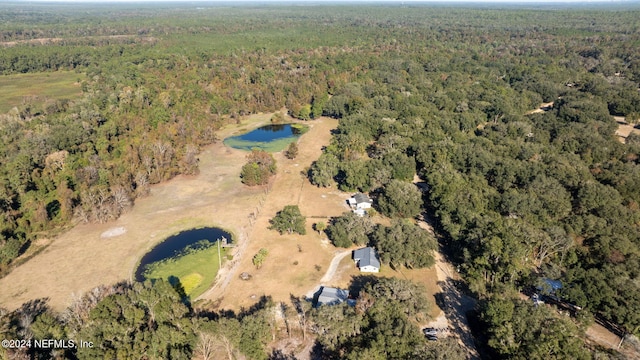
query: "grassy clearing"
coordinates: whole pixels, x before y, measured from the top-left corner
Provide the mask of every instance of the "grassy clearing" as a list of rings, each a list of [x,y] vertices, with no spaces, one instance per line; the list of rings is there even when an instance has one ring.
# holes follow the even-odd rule
[[[69,71],[59,71],[57,72],[19,74],[0,76],[0,113],[6,113],[14,107],[23,103],[25,97],[43,97],[55,99],[72,98],[76,97],[82,93],[77,81],[85,75]]]
[[[126,280],[132,280],[141,258],[161,241],[186,229],[204,226],[214,226],[222,228],[236,236],[245,236],[242,230],[250,227],[250,218],[246,216],[256,209],[264,195],[264,189],[244,186],[237,177],[245,160],[246,152],[228,148],[220,142],[204,148],[200,156],[200,174],[196,176],[179,176],[167,182],[153,186],[151,195],[137,200],[135,206],[117,220],[109,223],[78,225],[56,237],[51,246],[0,279],[0,306],[13,310],[32,299],[49,297],[49,304],[57,311],[62,311],[74,301],[74,294],[82,294],[102,284],[111,284]],[[254,128],[268,123],[272,113],[250,115],[241,126],[230,124],[216,133],[222,138],[237,134],[239,127]],[[119,236],[105,239],[100,234],[114,227],[125,227],[127,232]],[[229,253],[234,253],[237,248],[228,248]],[[237,282],[247,283],[233,275]],[[232,279],[229,288],[235,287],[235,283]]]
[[[213,283],[220,266],[218,254],[218,249],[215,245],[202,249],[188,252],[185,254],[176,258],[154,263],[149,265],[145,274],[146,279],[164,279],[174,284],[178,279],[186,294],[189,298],[193,299],[205,292]],[[220,254],[224,262],[227,252],[227,248],[222,248]]]

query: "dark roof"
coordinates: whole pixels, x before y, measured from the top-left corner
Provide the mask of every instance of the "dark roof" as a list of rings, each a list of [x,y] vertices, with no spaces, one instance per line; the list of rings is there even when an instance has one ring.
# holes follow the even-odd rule
[[[317,303],[316,301],[316,306],[325,305],[331,305],[338,304],[346,300],[349,295],[349,291],[341,289],[329,287],[322,287],[321,291],[318,296]]]
[[[372,201],[368,196],[368,195],[362,193],[358,193],[354,195],[354,198],[357,204],[364,203],[372,203]]]
[[[371,266],[375,267],[380,268],[380,263],[378,257],[374,248],[372,247],[366,247],[360,249],[354,250],[353,255],[353,259],[358,262],[358,267]]]

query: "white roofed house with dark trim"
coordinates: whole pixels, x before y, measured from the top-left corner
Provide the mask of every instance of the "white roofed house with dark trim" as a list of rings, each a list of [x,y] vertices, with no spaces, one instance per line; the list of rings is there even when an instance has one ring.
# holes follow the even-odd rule
[[[361,272],[379,272],[380,268],[380,262],[376,250],[372,247],[367,247],[359,249],[353,251],[353,259],[357,266]]]
[[[364,216],[366,213],[365,209],[371,209],[373,201],[368,195],[361,193],[357,193],[348,199],[348,203],[354,213],[360,216]]]

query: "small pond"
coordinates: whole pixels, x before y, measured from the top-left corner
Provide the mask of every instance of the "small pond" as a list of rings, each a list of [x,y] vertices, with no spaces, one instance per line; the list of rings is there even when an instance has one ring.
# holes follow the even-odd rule
[[[135,280],[140,282],[145,281],[144,272],[147,265],[163,260],[172,258],[178,255],[188,247],[194,245],[202,240],[206,240],[211,243],[215,243],[217,239],[224,237],[231,243],[232,238],[230,234],[222,229],[211,227],[202,228],[187,230],[179,233],[168,238],[154,247],[153,249],[143,256],[135,273]]]
[[[230,137],[224,140],[224,144],[233,148],[244,150],[250,150],[254,148],[258,148],[267,151],[274,152],[281,151],[291,143],[295,141],[309,129],[306,125],[298,124],[273,124],[260,127],[247,133],[241,135]]]

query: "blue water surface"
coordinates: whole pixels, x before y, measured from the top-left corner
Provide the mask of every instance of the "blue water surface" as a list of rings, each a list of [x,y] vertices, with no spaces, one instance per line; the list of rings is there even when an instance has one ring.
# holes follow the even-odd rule
[[[282,124],[278,125],[267,125],[256,129],[248,133],[234,137],[237,139],[245,141],[266,142],[294,136],[299,134],[299,131],[291,126],[291,124]]]
[[[244,134],[227,138],[224,141],[225,144],[234,148],[244,150],[250,150],[255,148],[264,149],[267,147],[270,142],[283,139],[290,139],[293,141],[302,135],[303,131],[292,126],[292,124],[274,124],[270,125],[266,125]]]

